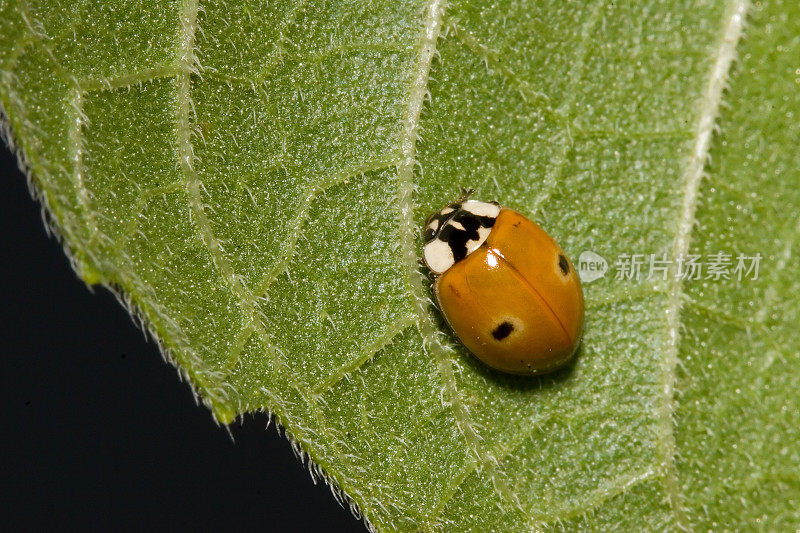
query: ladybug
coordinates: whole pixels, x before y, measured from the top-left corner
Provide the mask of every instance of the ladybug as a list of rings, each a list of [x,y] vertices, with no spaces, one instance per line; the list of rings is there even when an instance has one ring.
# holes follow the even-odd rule
[[[566,364],[574,354],[579,343],[584,317],[584,299],[579,279],[573,266],[556,242],[539,226],[520,213],[491,202],[469,200],[472,190],[428,218],[423,229],[423,260],[435,278],[433,289],[439,308],[455,334],[474,355],[488,366],[507,373],[530,375],[548,373]]]

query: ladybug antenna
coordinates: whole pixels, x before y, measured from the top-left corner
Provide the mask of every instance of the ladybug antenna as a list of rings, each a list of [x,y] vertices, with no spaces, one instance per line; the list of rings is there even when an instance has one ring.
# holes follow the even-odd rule
[[[467,189],[467,188],[462,187],[461,190],[461,196],[458,200],[457,203],[462,203],[468,200],[470,196],[474,193],[474,189],[472,188]]]

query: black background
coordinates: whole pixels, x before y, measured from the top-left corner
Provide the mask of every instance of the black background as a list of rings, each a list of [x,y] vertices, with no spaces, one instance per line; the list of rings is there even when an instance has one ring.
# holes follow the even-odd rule
[[[335,501],[325,483],[314,485],[306,469],[294,455],[287,440],[272,427],[265,431],[266,415],[247,416],[244,422],[231,425],[231,434],[214,423],[209,410],[196,404],[188,385],[180,381],[176,370],[163,360],[155,344],[145,339],[121,305],[103,288],[90,289],[74,274],[59,244],[44,231],[39,204],[32,201],[25,180],[8,148],[0,141],[0,240],[0,354],[0,410],[3,435],[0,439],[0,503],[3,507],[0,529],[73,528],[128,530],[191,528],[199,530],[256,529],[270,531],[366,531],[362,524]]]

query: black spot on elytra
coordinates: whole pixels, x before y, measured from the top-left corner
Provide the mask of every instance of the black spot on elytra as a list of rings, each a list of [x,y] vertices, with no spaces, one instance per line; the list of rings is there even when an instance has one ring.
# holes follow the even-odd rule
[[[558,261],[558,265],[563,275],[567,275],[569,272],[569,263],[567,259],[563,254],[559,254]]]
[[[496,341],[501,341],[508,337],[514,330],[514,326],[508,321],[504,321],[499,325],[492,331],[492,335]]]
[[[445,225],[441,230],[438,238],[443,241],[449,244],[456,262],[467,256],[467,243],[472,240],[477,240],[479,236],[478,230],[483,227],[488,228],[493,227],[496,219],[492,217],[482,216],[478,216],[466,211],[461,210],[452,218],[452,222],[459,222],[464,229],[457,228],[452,224]]]

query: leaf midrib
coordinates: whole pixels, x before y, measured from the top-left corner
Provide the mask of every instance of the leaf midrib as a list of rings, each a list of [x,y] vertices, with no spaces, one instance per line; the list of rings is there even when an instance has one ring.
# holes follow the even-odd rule
[[[418,47],[418,62],[411,73],[412,81],[400,140],[401,158],[398,168],[398,200],[399,234],[402,258],[406,271],[410,292],[417,317],[417,326],[423,342],[434,357],[435,365],[444,389],[444,402],[452,411],[457,429],[464,439],[466,446],[489,475],[494,488],[503,500],[516,507],[521,507],[518,498],[512,490],[508,481],[499,469],[497,460],[483,444],[467,407],[458,393],[452,366],[453,349],[440,341],[440,334],[428,309],[428,298],[425,293],[422,274],[418,268],[418,256],[414,237],[417,233],[414,212],[414,169],[417,164],[417,145],[421,114],[428,88],[431,65],[435,55],[444,15],[445,0],[431,0],[426,7],[422,34]]]
[[[683,503],[675,463],[676,447],[674,433],[675,388],[676,374],[681,338],[680,332],[681,322],[680,315],[683,297],[683,286],[676,264],[688,253],[695,221],[699,191],[709,153],[713,133],[729,71],[735,55],[735,50],[743,32],[743,24],[749,4],[748,0],[733,0],[728,19],[714,57],[706,88],[702,97],[694,136],[695,142],[684,172],[684,183],[681,208],[673,248],[667,296],[666,323],[666,344],[661,361],[661,388],[657,411],[658,425],[658,447],[660,451],[663,487],[677,527],[683,530],[692,530],[692,525]]]

